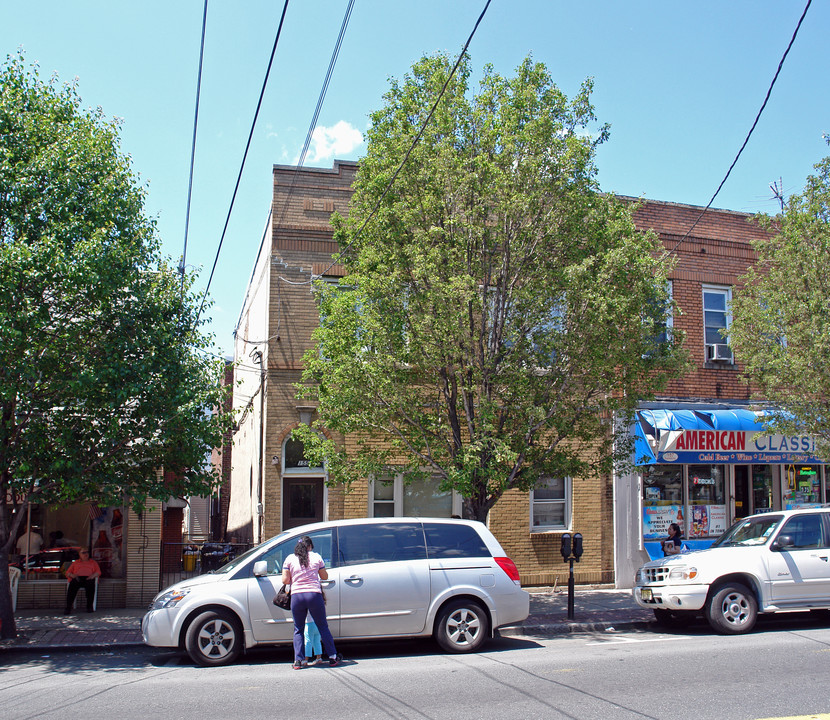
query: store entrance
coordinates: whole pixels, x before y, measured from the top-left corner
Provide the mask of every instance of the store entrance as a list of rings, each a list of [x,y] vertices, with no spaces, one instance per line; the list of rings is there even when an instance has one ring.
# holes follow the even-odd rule
[[[736,465],[734,468],[734,519],[740,519],[752,514],[751,497],[750,475],[748,466]]]

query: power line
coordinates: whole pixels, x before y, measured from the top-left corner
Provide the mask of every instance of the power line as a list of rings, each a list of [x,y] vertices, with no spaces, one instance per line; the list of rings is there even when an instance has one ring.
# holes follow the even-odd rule
[[[442,88],[426,119],[412,142],[403,159],[372,210],[358,230],[355,236],[338,254],[337,258],[318,275],[323,275],[337,263],[339,258],[341,258],[358,239],[369,222],[379,209],[383,200],[391,189],[399,174],[408,161],[411,154],[420,140],[448,86],[454,76],[461,61],[466,54],[469,46],[492,0],[487,1]]]
[[[235,185],[231,201],[211,271],[196,318],[197,325],[216,269],[223,242],[225,237],[247,157],[268,81],[274,58],[281,34],[289,0],[285,0],[284,5],[263,82],[242,160]]]
[[[665,255],[671,255],[689,235],[710,207],[719,193],[737,162],[748,142],[770,97],[773,88],[782,69],[785,60],[793,44],[812,1],[808,0],[789,43],[778,65],[777,69],[761,106],[749,131],[742,145],[722,181],[704,209],[684,235]]]
[[[291,183],[289,187],[280,217],[277,223],[278,227],[282,225],[294,187],[299,169],[303,166],[312,140],[313,135],[334,69],[353,8],[354,0],[349,0],[341,26],[339,34],[334,46],[327,71],[307,133]]]
[[[183,250],[179,270],[184,288],[187,245],[191,204],[197,131],[203,62],[204,53],[208,0],[205,0],[203,12],[197,84],[194,117],[188,187]]]

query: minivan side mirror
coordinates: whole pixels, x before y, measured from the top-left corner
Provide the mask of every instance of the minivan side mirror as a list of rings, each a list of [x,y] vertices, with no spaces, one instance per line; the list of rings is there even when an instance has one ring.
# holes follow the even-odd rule
[[[792,536],[788,535],[779,535],[776,539],[771,546],[771,550],[779,552],[785,550],[785,549],[794,547],[794,541]]]
[[[254,563],[253,568],[253,575],[256,577],[263,577],[268,575],[267,561],[262,560]]]

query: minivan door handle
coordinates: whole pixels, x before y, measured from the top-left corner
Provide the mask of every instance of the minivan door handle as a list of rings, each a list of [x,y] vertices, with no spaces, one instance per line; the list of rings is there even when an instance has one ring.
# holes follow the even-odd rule
[[[358,584],[362,582],[363,582],[363,578],[357,575],[352,575],[345,579],[345,582],[352,584]]]

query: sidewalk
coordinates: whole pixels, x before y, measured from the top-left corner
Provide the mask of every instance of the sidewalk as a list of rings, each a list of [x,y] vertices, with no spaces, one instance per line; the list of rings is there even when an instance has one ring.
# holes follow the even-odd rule
[[[529,636],[546,637],[576,632],[644,627],[655,619],[652,613],[637,606],[628,590],[579,586],[575,589],[574,604],[574,620],[567,619],[568,597],[567,588],[531,588],[530,615],[521,625],[500,628],[499,633],[503,636]],[[21,610],[16,615],[18,637],[14,640],[0,640],[0,649],[28,649],[47,650],[81,648],[104,648],[115,649],[143,644],[139,624],[146,608],[103,610],[90,614],[82,612],[67,616],[51,610]]]

